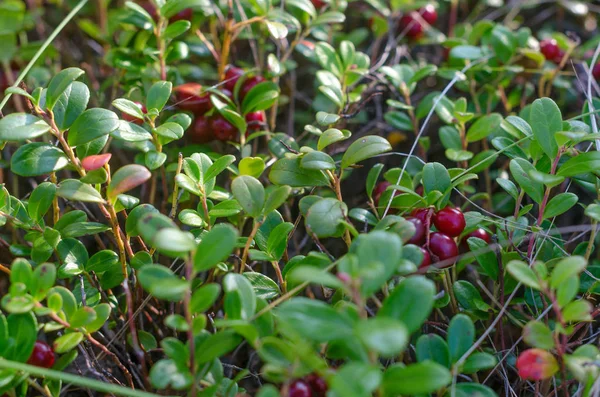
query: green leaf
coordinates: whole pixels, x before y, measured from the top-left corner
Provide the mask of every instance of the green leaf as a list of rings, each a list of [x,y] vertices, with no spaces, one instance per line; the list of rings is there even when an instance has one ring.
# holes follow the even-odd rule
[[[317,149],[321,151],[331,144],[348,139],[351,135],[350,131],[346,130],[342,130],[331,128],[323,132],[320,136],[317,145]]]
[[[584,257],[580,256],[570,256],[559,261],[556,265],[554,269],[551,274],[551,281],[550,283],[553,288],[557,288],[569,278],[572,276],[576,275],[583,271],[587,265],[587,262]]]
[[[403,351],[406,347],[409,339],[409,335],[407,329],[401,322],[388,318],[372,318],[361,321],[357,324],[356,331],[359,337],[368,349],[376,352],[383,357],[394,357]]]
[[[452,395],[450,391],[445,393],[443,397],[499,397],[493,390],[486,386],[481,384],[475,383],[457,383],[454,389],[454,395]]]
[[[69,321],[70,327],[74,329],[82,327],[92,322],[96,319],[96,312],[92,308],[88,307],[81,307],[74,312]]]
[[[247,278],[251,284],[257,297],[263,299],[269,300],[275,298],[281,294],[280,290],[277,284],[272,279],[261,273],[255,272],[244,272],[243,276]]]
[[[600,152],[596,151],[589,151],[591,152],[582,153],[570,159],[560,166],[557,172],[557,175],[565,177],[570,177],[582,174],[591,173],[597,173],[600,168]]]
[[[50,130],[50,126],[46,122],[39,118],[30,114],[20,113],[14,113],[6,116],[0,120],[0,141],[24,141],[38,137]]]
[[[498,23],[492,30],[490,40],[493,50],[502,63],[508,63],[516,51],[518,44],[514,33],[508,28]]]
[[[336,168],[334,160],[330,156],[323,152],[317,151],[312,151],[302,156],[300,166],[305,169],[318,170],[335,170]]]
[[[191,21],[182,20],[169,24],[165,30],[162,37],[165,40],[171,40],[183,34],[190,29],[191,25]]]
[[[431,163],[427,163],[423,168],[423,177],[422,175],[424,189],[427,194],[433,191],[438,191],[443,193],[447,191],[452,186],[452,182],[449,175],[448,171],[442,164],[435,162]]]
[[[423,362],[429,360],[437,363],[447,368],[450,368],[450,355],[447,343],[443,338],[435,334],[424,334],[419,337],[416,344],[416,354],[418,362]]]
[[[149,375],[151,384],[158,389],[172,388],[176,390],[182,390],[188,388],[193,383],[193,378],[188,369],[184,367],[183,369],[170,359],[161,359],[155,363],[152,367]]]
[[[202,235],[200,243],[197,248],[194,257],[194,270],[198,272],[210,269],[219,263],[227,259],[232,252],[236,245],[238,235],[237,230],[227,224],[221,224],[216,226]]]
[[[450,371],[446,368],[436,363],[429,361],[419,363],[406,366],[402,364],[396,364],[388,368],[384,374],[383,385],[386,395],[412,395],[432,393],[446,386],[453,380]]]
[[[284,185],[285,186],[280,186],[274,189],[271,189],[267,197],[264,208],[264,214],[267,215],[274,211],[284,204],[291,193],[292,189],[288,186]]]
[[[72,332],[63,335],[54,341],[53,348],[56,353],[63,354],[68,352],[76,347],[82,341],[84,337],[81,332]]]
[[[21,362],[26,362],[32,353],[37,337],[37,321],[32,312],[19,314],[11,314],[6,317],[7,332],[9,336],[8,341],[2,341],[7,343],[3,353],[3,357],[10,360]]]
[[[78,117],[84,112],[88,104],[90,96],[90,91],[86,84],[76,81],[67,87],[65,91],[60,96],[53,109],[54,120],[59,130],[64,131],[70,128]]]
[[[529,170],[529,176],[535,181],[543,184],[549,187],[553,187],[558,185],[563,182],[565,178],[561,176],[553,175],[544,173],[539,171],[535,169]]]
[[[294,158],[284,158],[280,159],[272,166],[269,174],[269,178],[274,185],[288,185],[292,187],[323,186],[329,186],[329,180],[322,171],[303,169],[301,166],[301,159],[298,157]]]
[[[479,250],[483,250],[483,252],[477,254],[475,257],[477,261],[481,266],[489,277],[496,281],[498,278],[498,263],[495,252],[491,250],[487,249],[490,245],[488,243],[481,239],[473,237],[467,239],[468,247],[474,252],[478,252]]]
[[[177,140],[182,138],[184,134],[184,129],[180,124],[173,122],[166,122],[155,129],[154,132],[159,136],[159,140],[164,144]]]
[[[205,181],[209,181],[211,179],[216,177],[231,165],[235,160],[235,156],[231,155],[225,155],[218,158],[213,164],[209,166],[205,173],[204,178]],[[240,163],[240,170],[241,168],[241,161]]]
[[[67,88],[70,85],[84,73],[82,69],[71,67],[73,68],[67,68],[63,70],[54,76],[51,80],[46,91],[46,101],[45,105],[46,109],[52,110],[59,98]]]
[[[57,187],[53,183],[47,182],[43,182],[34,189],[28,201],[27,211],[29,215],[34,222],[38,222],[42,219],[49,209],[56,194]]]
[[[161,81],[154,83],[147,93],[146,106],[148,110],[155,109],[160,112],[168,101],[171,94],[172,87],[172,83],[167,81]]]
[[[242,113],[245,115],[252,112],[261,111],[268,109],[276,102],[279,97],[279,89],[278,85],[270,81],[265,81],[254,86],[244,97],[242,103]]]
[[[562,309],[563,317],[564,321],[567,323],[585,321],[592,321],[591,311],[594,309],[591,303],[585,300],[578,300],[572,302],[568,304]]]
[[[261,215],[265,201],[265,191],[263,185],[256,178],[246,175],[241,175],[233,180],[231,187],[231,190],[233,195],[248,215],[252,217],[257,217]]]
[[[345,203],[333,198],[327,198],[319,201],[312,205],[309,209],[305,219],[306,226],[308,231],[320,238],[331,237],[339,237],[344,233],[345,227],[341,222],[345,220],[348,210],[347,206]]]
[[[454,292],[457,299],[461,306],[467,310],[475,310],[486,311],[486,312],[490,310],[490,306],[485,302],[483,300],[480,293],[472,284],[465,280],[457,280],[453,285]]]
[[[11,159],[11,171],[18,175],[27,177],[48,174],[52,172],[57,171],[67,166],[69,162],[63,151],[52,145],[40,142],[34,142],[22,146],[14,153]]]
[[[356,361],[354,361],[343,365],[342,367],[338,368],[332,379],[328,382],[333,392],[335,392],[335,396],[354,397],[365,397],[372,396],[379,387],[382,379],[382,374],[380,369],[373,365]],[[281,394],[277,393],[277,397]]]
[[[194,313],[203,313],[211,307],[215,303],[221,292],[221,288],[219,284],[213,283],[209,283],[211,284],[206,284],[195,290],[192,296],[190,303],[190,310]]]
[[[293,224],[288,222],[284,222],[276,226],[270,233],[267,245],[267,253],[275,260],[279,261],[283,255],[287,247],[289,233],[293,230],[294,226]]]
[[[189,283],[179,278],[169,269],[161,265],[150,264],[142,267],[137,273],[139,281],[143,288],[156,297],[156,298],[175,302],[182,300],[185,294],[189,289]]]
[[[115,266],[119,264],[119,258],[118,254],[113,251],[109,250],[102,250],[93,255],[87,262],[85,266],[86,271],[90,272],[93,271],[97,273],[102,273],[109,270],[114,268]]]
[[[507,271],[518,281],[524,284],[529,287],[537,290],[541,290],[541,286],[537,277],[533,271],[528,265],[521,261],[513,260],[507,264]]]
[[[114,202],[114,201],[118,195],[126,192],[142,184],[151,178],[151,173],[146,167],[135,164],[129,164],[122,167],[115,172],[107,189],[107,199]]]
[[[473,345],[475,336],[475,327],[472,320],[467,316],[463,314],[457,314],[451,319],[448,329],[447,338],[451,361],[451,362],[456,363],[469,349]]]
[[[390,317],[398,320],[405,324],[410,334],[418,330],[426,319],[427,319],[433,308],[435,289],[434,283],[422,276],[411,276],[401,281],[391,293],[384,301],[382,307],[379,312],[378,316]]]
[[[301,297],[297,297],[289,300],[280,305],[276,310],[277,318],[284,331],[299,335],[309,340],[321,343],[349,337],[352,333],[353,325],[349,318],[339,313],[332,307],[324,302]]]
[[[466,374],[471,374],[476,372],[493,368],[497,363],[497,359],[492,354],[483,352],[475,352],[468,357],[462,367],[462,372]]]
[[[485,138],[497,129],[500,125],[503,119],[499,113],[492,113],[492,114],[481,117],[471,125],[467,132],[466,136],[467,142],[475,142],[481,140]]]
[[[541,203],[543,198],[544,190],[543,184],[536,182],[530,175],[530,171],[535,170],[534,166],[525,159],[518,158],[516,159],[512,159],[509,166],[511,173],[521,188],[537,203]]]
[[[256,297],[252,286],[249,280],[241,275],[233,273],[228,273],[223,280],[223,289],[225,293],[224,306],[226,315],[230,319],[235,320],[239,319],[244,320],[249,320],[254,314],[256,310]]]
[[[132,142],[141,142],[153,139],[152,138],[152,134],[144,129],[144,128],[134,123],[129,122],[121,120],[120,119],[117,129],[111,132],[111,136],[123,141]]]
[[[549,350],[553,349],[555,345],[553,335],[551,330],[543,323],[539,321],[532,320],[526,324],[523,330],[523,338],[527,344],[533,347],[542,349]]]
[[[144,115],[141,108],[134,102],[124,98],[118,98],[113,101],[112,104],[115,108],[128,115],[134,117],[143,121]]]
[[[235,349],[243,339],[232,330],[224,330],[211,335],[204,339],[202,343],[196,345],[196,359],[199,364],[209,362],[226,354]],[[243,277],[238,275],[239,277]]]
[[[60,183],[56,192],[57,196],[73,201],[90,202],[103,203],[104,200],[99,192],[91,186],[83,183],[75,179],[66,179]]]
[[[543,219],[553,218],[564,213],[570,209],[579,201],[579,197],[573,193],[560,193],[549,201],[545,207],[543,215]]]
[[[105,109],[98,108],[94,108],[85,111],[75,120],[69,131],[68,137],[67,137],[69,145],[74,147],[85,144],[103,136],[107,135],[117,129],[119,125],[119,120],[117,115],[113,112]]]
[[[351,144],[349,148],[345,152],[341,162],[341,168],[343,169],[364,160],[371,158],[388,151],[393,150],[390,144],[386,139],[379,136],[372,135],[360,138]]]
[[[263,159],[259,157],[245,157],[240,161],[239,166],[239,171],[240,175],[248,175],[252,177],[259,178],[265,168],[265,164]]]
[[[533,134],[537,142],[541,147],[544,152],[550,159],[554,159],[558,152],[558,145],[556,141],[555,134],[562,130],[562,116],[559,108],[553,100],[549,98],[541,98],[535,100],[531,107],[531,111],[530,120]]]

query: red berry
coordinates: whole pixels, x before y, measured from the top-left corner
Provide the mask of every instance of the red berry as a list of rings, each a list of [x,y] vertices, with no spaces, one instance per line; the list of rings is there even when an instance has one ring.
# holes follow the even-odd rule
[[[223,141],[236,141],[238,137],[238,130],[222,116],[219,115],[210,121],[210,126],[214,135],[218,140]]]
[[[419,218],[413,217],[407,217],[406,220],[414,225],[415,229],[415,233],[408,242],[409,244],[422,245],[425,241],[426,235],[426,231],[423,222]]]
[[[425,228],[429,228],[430,226],[430,208],[416,208],[418,209],[414,209],[411,213],[412,216],[420,220],[423,224]]]
[[[387,187],[391,185],[391,183],[387,181],[383,181],[379,183],[375,186],[372,195],[375,203],[377,206],[381,196],[387,188]]]
[[[546,39],[541,42],[540,43],[540,50],[541,52],[547,60],[554,60],[559,54],[560,49],[556,40],[552,39]]]
[[[239,98],[242,100],[248,93],[252,88],[261,83],[265,81],[265,79],[261,76],[255,76],[248,78],[243,84],[239,92]]]
[[[423,258],[419,266],[419,268],[426,268],[430,266],[431,264],[431,257],[428,251],[422,247],[419,247],[423,255]]]
[[[314,7],[318,10],[322,9],[323,8],[328,4],[322,0],[311,0],[312,3]]]
[[[442,232],[447,235],[451,237],[456,237],[460,235],[464,229],[466,225],[465,219],[463,213],[457,208],[446,207],[434,214],[433,219],[434,224],[438,231]]]
[[[600,80],[600,62],[593,66],[592,73],[593,76],[597,81]]]
[[[45,368],[51,368],[53,365],[55,360],[55,356],[54,352],[51,347],[47,343],[40,341],[36,341],[34,347],[33,351],[27,362],[27,364]]]
[[[565,51],[561,49],[559,49],[559,51],[555,58],[552,61],[556,64],[560,64],[565,55]]]
[[[210,94],[207,92],[202,92],[203,88],[201,84],[195,83],[186,83],[174,88],[174,91],[177,103],[175,104],[181,109],[190,111],[196,114],[203,114],[212,108],[212,104],[210,100]]]
[[[296,380],[289,386],[288,397],[312,397],[313,394],[308,384],[302,380]]]
[[[145,0],[140,2],[139,5],[151,16],[153,20],[158,21],[158,15],[157,10],[155,6],[152,1]]]
[[[437,20],[438,17],[437,12],[433,4],[429,4],[419,10],[419,12],[422,18],[430,25],[434,25]]]
[[[399,27],[402,32],[406,31],[406,36],[412,39],[419,39],[423,34],[424,29],[421,23],[417,20],[410,14],[406,14],[401,17],[399,23]]]
[[[214,133],[210,126],[210,120],[203,115],[195,117],[194,124],[190,138],[191,142],[201,144],[209,142],[215,139]]]
[[[235,85],[239,79],[244,73],[243,69],[236,67],[230,64],[225,71],[225,77],[223,86],[233,93]]]
[[[325,380],[318,375],[313,373],[307,376],[306,379],[312,390],[316,395],[316,397],[325,397],[328,389],[327,382],[326,384]]]
[[[126,113],[122,113],[122,116],[123,120],[134,123],[139,125],[143,124],[143,120],[133,116]],[[147,111],[146,107],[141,103],[139,102],[134,102],[135,105],[141,110],[144,115]]]
[[[430,236],[429,248],[432,254],[434,254],[441,261],[456,257],[458,254],[458,248],[456,242],[451,238],[445,234],[438,232],[433,232]]]
[[[479,238],[483,240],[487,243],[491,243],[491,237],[490,235],[485,229],[481,228],[477,228],[472,232],[468,234],[465,238],[466,239],[473,237]]]
[[[171,23],[182,20],[186,20],[188,21],[192,19],[193,15],[193,10],[190,8],[186,8],[170,18],[169,21]]]
[[[537,348],[533,348],[525,351],[520,354],[516,362],[516,366],[520,377],[527,380],[537,381],[547,379],[553,376],[559,369],[558,364],[554,356],[550,352]]]
[[[248,131],[253,132],[260,131],[262,128],[265,122],[265,117],[264,112],[260,111],[256,111],[258,112],[253,112],[246,114],[245,119],[248,125]]]

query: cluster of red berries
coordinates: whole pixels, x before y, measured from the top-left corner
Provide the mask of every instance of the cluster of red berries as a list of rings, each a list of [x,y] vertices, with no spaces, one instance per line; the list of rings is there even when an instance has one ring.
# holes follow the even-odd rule
[[[236,141],[238,134],[238,129],[221,115],[215,112],[209,116],[206,115],[213,107],[210,97],[215,94],[203,90],[203,86],[198,83],[186,83],[174,88],[177,106],[181,109],[193,112],[195,120],[191,136],[192,141],[198,143],[206,143],[216,139],[222,141]],[[229,65],[225,72],[225,77],[220,89],[223,94],[233,100],[233,93],[236,83],[244,73],[243,69]],[[262,111],[247,113],[245,118],[248,125],[247,132],[259,131],[265,121],[265,117]],[[264,77],[256,75],[245,80],[239,90],[238,97],[241,102],[253,87],[265,81]]]
[[[565,55],[565,51],[559,47],[558,42],[554,39],[545,39],[540,42],[540,50],[546,59],[556,64],[560,64]]]
[[[406,29],[406,36],[411,39],[417,39],[421,38],[424,32],[425,28],[422,22],[423,21],[430,25],[434,25],[438,17],[436,9],[433,4],[429,4],[417,10],[406,14],[401,17],[398,24],[398,30],[402,33]],[[420,18],[415,15],[415,14],[419,14]]]
[[[53,350],[51,346],[44,342],[39,340],[35,342],[34,348],[27,362],[27,364],[45,368],[50,368],[54,365],[55,359],[55,355]]]
[[[290,384],[288,391],[288,397],[325,397],[328,389],[327,385],[324,379],[318,375],[313,373],[309,375],[302,379],[295,380],[294,382]]]

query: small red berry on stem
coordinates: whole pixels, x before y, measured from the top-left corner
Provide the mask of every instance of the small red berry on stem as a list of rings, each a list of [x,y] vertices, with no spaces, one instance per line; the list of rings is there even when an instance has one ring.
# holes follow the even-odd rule
[[[456,242],[452,238],[447,235],[439,232],[435,232],[430,234],[429,248],[432,254],[434,254],[441,261],[447,260],[458,256],[458,248]]]
[[[600,79],[600,63],[598,63],[594,65],[592,69],[592,74],[595,80],[596,79],[598,82]]]
[[[190,137],[191,142],[200,144],[209,142],[215,139],[214,133],[210,126],[210,120],[206,116],[202,115],[196,117],[193,128],[191,132]]]
[[[191,8],[187,8],[179,12],[170,18],[168,22],[173,23],[177,21],[184,20],[190,21],[192,19],[193,15],[193,11]]]
[[[458,208],[445,207],[439,211],[434,214],[433,219],[434,224],[438,231],[442,232],[447,235],[451,237],[456,237],[460,235],[464,229],[466,225],[465,219],[463,213]]]
[[[312,390],[316,395],[316,397],[325,397],[328,389],[327,382],[317,374],[314,373],[307,376],[306,380]]]
[[[218,115],[212,119],[210,123],[210,127],[214,135],[218,140],[223,141],[236,141],[238,137],[238,129],[234,126],[221,115]]]
[[[264,112],[260,111],[256,111],[258,112],[253,112],[246,114],[245,119],[248,125],[247,126],[248,131],[253,132],[260,131],[265,123],[265,117]]]
[[[421,269],[429,267],[431,264],[431,257],[429,253],[425,248],[421,247],[419,247],[423,255],[423,258],[419,266],[418,265],[419,269]]]
[[[545,39],[540,42],[540,50],[544,57],[548,60],[554,61],[561,51],[556,40],[552,39]]]
[[[387,187],[391,185],[391,183],[387,181],[382,181],[377,184],[373,190],[372,196],[374,201],[377,206],[378,204],[382,194],[384,193],[387,188]]]
[[[323,8],[328,4],[322,0],[311,0],[311,2],[316,9],[319,10]]]
[[[415,233],[408,241],[409,244],[421,245],[425,242],[426,236],[426,232],[424,224],[419,218],[413,217],[406,217],[406,220],[411,223],[412,223],[415,228]]]
[[[429,208],[416,208],[418,209],[414,209],[411,213],[412,216],[420,220],[423,224],[426,229],[429,229],[431,220],[431,214],[430,216],[431,209]]]
[[[485,229],[481,228],[477,228],[472,232],[465,236],[465,240],[469,238],[474,237],[479,238],[483,240],[487,243],[491,243],[491,237],[490,235]]]
[[[424,20],[430,25],[434,25],[438,18],[437,12],[434,5],[433,4],[429,4],[419,10],[419,13]]]
[[[210,99],[210,94],[207,92],[203,92],[203,88],[201,84],[195,83],[185,83],[174,88],[174,93],[177,101],[176,105],[183,110],[187,110],[199,115],[204,114],[213,107]]]
[[[225,71],[224,82],[223,86],[230,91],[233,92],[236,84],[240,77],[244,74],[244,70],[238,67],[232,65],[228,65]]]
[[[424,30],[423,26],[420,21],[414,18],[412,14],[406,14],[401,17],[399,24],[399,28],[403,33],[406,29],[406,36],[411,39],[419,39],[423,34]]]
[[[297,380],[290,384],[288,392],[288,397],[312,397],[313,394],[309,385],[305,381],[301,380]]]
[[[554,375],[559,369],[558,364],[554,356],[550,352],[537,348],[533,348],[525,351],[520,354],[516,362],[516,366],[520,377],[527,380],[538,381],[548,379]]]
[[[28,360],[27,363],[28,364],[44,368],[51,368],[55,361],[55,355],[53,350],[51,346],[46,343],[42,341],[36,341],[34,347],[33,351]]]

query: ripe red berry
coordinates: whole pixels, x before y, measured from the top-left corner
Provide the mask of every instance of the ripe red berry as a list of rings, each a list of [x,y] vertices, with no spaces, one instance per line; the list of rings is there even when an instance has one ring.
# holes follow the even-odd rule
[[[414,209],[411,213],[412,216],[418,219],[423,223],[424,227],[428,229],[430,226],[430,219],[427,219],[431,216],[429,215],[430,211],[430,208],[416,208],[418,209]]]
[[[34,347],[33,351],[28,360],[27,364],[45,368],[50,368],[53,366],[55,359],[55,355],[53,349],[46,343],[42,341],[36,341]]]
[[[424,29],[422,24],[410,14],[406,14],[401,17],[399,24],[399,28],[402,33],[406,30],[406,36],[412,39],[419,39],[423,34]]]
[[[516,362],[516,366],[520,377],[527,380],[537,381],[547,379],[553,376],[559,369],[558,364],[554,356],[550,352],[537,348],[533,348],[525,351],[520,354]]]
[[[592,74],[595,80],[596,79],[598,82],[600,79],[600,63],[597,63],[592,69]]]
[[[435,213],[433,217],[433,221],[436,228],[441,232],[451,237],[456,237],[460,235],[464,229],[466,225],[465,219],[463,213],[457,208],[446,207],[441,210]]]
[[[437,12],[434,5],[433,4],[429,4],[419,10],[419,12],[422,18],[430,25],[434,25],[437,20],[438,17]]]
[[[237,128],[230,123],[221,115],[218,115],[210,121],[210,126],[214,135],[218,140],[223,141],[236,141],[238,137],[238,132]]]
[[[185,83],[174,88],[174,93],[177,101],[176,105],[183,110],[187,110],[199,115],[203,114],[212,108],[212,104],[210,100],[210,94],[207,92],[202,92],[203,88],[201,84],[195,83]]]
[[[540,42],[540,50],[544,57],[548,60],[554,61],[559,54],[560,49],[556,40],[552,39],[546,39]]]
[[[313,373],[307,376],[306,379],[310,387],[316,396],[317,397],[325,397],[328,389],[327,382],[326,384],[325,380],[318,375]]]
[[[235,85],[239,79],[244,73],[243,69],[230,65],[226,68],[225,73],[224,82],[223,86],[233,93]]]
[[[472,232],[468,234],[465,238],[466,239],[473,237],[479,238],[483,240],[487,243],[491,243],[491,237],[490,235],[485,229],[481,228],[477,228]]]
[[[409,244],[422,245],[425,241],[426,235],[426,231],[423,222],[419,218],[413,217],[407,217],[406,220],[414,225],[415,229],[415,234],[408,241]]]
[[[383,181],[381,182],[380,182],[374,187],[372,195],[374,201],[377,206],[378,204],[381,196],[387,188],[387,187],[391,185],[391,183],[387,181]]]
[[[195,118],[194,125],[190,135],[190,142],[201,144],[209,142],[215,139],[215,137],[210,125],[210,120],[206,116],[202,115]]]
[[[143,120],[133,116],[126,113],[122,113],[122,116],[123,120],[134,123],[139,125],[143,124]],[[144,115],[147,111],[146,107],[141,103],[137,101],[133,103],[141,110]]]
[[[328,4],[322,0],[311,0],[312,3],[314,7],[318,10],[322,9],[323,8]]]
[[[442,261],[456,257],[458,254],[458,248],[456,242],[451,238],[445,234],[439,232],[435,232],[430,235],[429,248],[432,254],[438,257],[439,260]]]
[[[419,247],[423,255],[423,258],[419,266],[418,266],[420,269],[429,267],[431,264],[431,257],[428,251],[422,247]]]
[[[173,23],[177,21],[184,20],[190,21],[192,19],[193,15],[193,11],[190,7],[179,12],[175,15],[170,18],[168,22]]]
[[[242,100],[249,93],[252,88],[261,83],[265,81],[265,79],[261,76],[254,76],[249,78],[245,81],[244,82],[239,92],[239,98]]]
[[[312,397],[313,394],[309,386],[305,381],[301,380],[295,380],[289,387],[288,393],[288,397]]]
[[[259,131],[262,129],[265,122],[265,117],[264,112],[260,111],[256,111],[258,112],[253,112],[246,114],[245,119],[248,125],[247,127],[248,131],[253,132]]]

